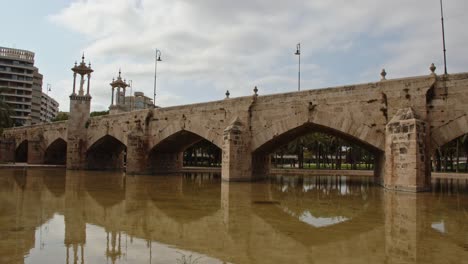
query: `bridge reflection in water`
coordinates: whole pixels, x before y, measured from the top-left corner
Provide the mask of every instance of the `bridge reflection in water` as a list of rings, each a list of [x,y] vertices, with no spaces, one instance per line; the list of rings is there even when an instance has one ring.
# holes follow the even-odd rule
[[[468,258],[468,182],[439,181],[434,183],[434,192],[419,194],[393,193],[374,186],[371,178],[321,177],[274,177],[269,182],[249,183],[224,183],[214,174],[188,173],[181,175],[128,177],[116,172],[95,172],[35,169],[37,170],[2,170],[0,180],[0,263],[175,263],[183,258],[198,259],[198,263],[452,263],[461,263]]]

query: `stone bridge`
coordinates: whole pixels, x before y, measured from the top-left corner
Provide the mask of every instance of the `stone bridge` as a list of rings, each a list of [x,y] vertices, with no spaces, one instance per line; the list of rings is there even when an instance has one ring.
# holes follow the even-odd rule
[[[270,95],[259,95],[255,92],[252,96],[225,99],[220,101],[128,112],[97,117],[89,117],[91,98],[89,92],[85,95],[82,88],[77,95],[74,88],[70,100],[70,117],[69,121],[8,129],[4,131],[0,146],[0,159],[4,161],[23,161],[34,164],[66,162],[67,169],[112,169],[121,168],[126,164],[127,173],[138,174],[181,171],[184,150],[202,140],[207,140],[222,150],[222,179],[230,181],[249,181],[262,178],[269,172],[270,154],[283,145],[300,136],[315,131],[335,135],[362,146],[376,155],[375,175],[385,187],[398,190],[421,191],[430,188],[431,157],[435,149],[468,132],[468,73],[437,76],[433,73],[426,76],[381,81],[372,83]]]

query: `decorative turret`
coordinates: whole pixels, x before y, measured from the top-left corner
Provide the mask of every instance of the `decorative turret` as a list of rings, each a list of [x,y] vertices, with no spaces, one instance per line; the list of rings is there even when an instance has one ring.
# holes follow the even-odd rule
[[[91,63],[90,62],[87,66],[84,60],[85,58],[83,53],[81,62],[79,65],[75,62],[74,68],[70,69],[74,72],[73,77],[74,77],[73,86],[73,91],[71,96],[76,96],[76,77],[78,73],[81,76],[78,94],[78,96],[84,96],[84,90],[85,74],[87,77],[87,91],[85,96],[87,97],[91,97],[89,92],[90,88],[90,80],[91,74],[93,71],[91,67]]]
[[[121,76],[121,71],[119,68],[119,73],[117,79],[113,78],[112,82],[110,83],[112,91],[111,106],[109,107],[111,114],[117,113],[122,111],[126,111],[127,109],[125,102],[126,92],[126,88],[130,86],[129,85],[124,78],[123,80]],[[116,96],[115,105],[114,102],[114,96]]]
[[[84,54],[82,56],[82,60],[78,65],[75,61],[75,66],[71,69],[73,72],[73,90],[70,96],[70,114],[68,122],[68,130],[67,135],[69,144],[67,148],[67,169],[83,169],[85,166],[86,149],[85,142],[87,133],[87,129],[90,116],[91,100],[92,98],[90,94],[90,80],[93,70],[91,67],[91,63],[86,64]],[[76,90],[77,73],[81,77],[79,83],[78,94]],[[86,95],[84,90],[86,78],[87,76],[87,82]]]

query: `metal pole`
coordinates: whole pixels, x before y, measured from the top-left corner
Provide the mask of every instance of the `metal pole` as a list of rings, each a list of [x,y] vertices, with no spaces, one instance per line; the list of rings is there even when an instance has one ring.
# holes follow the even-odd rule
[[[442,0],[440,0],[441,14],[442,33],[443,43],[444,62],[444,72],[446,76],[447,74],[447,70],[446,53],[445,36],[444,22],[443,9],[443,5]]]
[[[298,55],[298,91],[300,91],[300,53],[301,55],[300,47],[300,43],[298,43],[296,47],[296,51],[295,55]]]
[[[49,99],[48,92],[51,91],[51,84],[47,83],[46,94],[46,107],[45,120],[46,122],[50,122],[50,120],[48,118],[48,109]]]
[[[132,89],[133,81],[131,80],[129,80],[130,94],[130,111],[132,111],[133,110],[134,98],[132,94]]]
[[[300,91],[300,63],[301,65],[300,60],[301,60],[300,51],[299,53],[299,61],[298,65],[299,63],[298,72],[298,91]]]
[[[157,51],[156,49],[155,65],[154,83],[153,101],[153,104],[156,105],[155,103],[156,91],[156,81],[157,65]]]
[[[157,62],[162,60],[160,59],[161,53],[161,51],[157,49],[156,48],[155,55],[155,68],[154,81],[154,85],[153,102],[154,106],[156,106],[155,100],[156,94],[156,86],[157,70]]]

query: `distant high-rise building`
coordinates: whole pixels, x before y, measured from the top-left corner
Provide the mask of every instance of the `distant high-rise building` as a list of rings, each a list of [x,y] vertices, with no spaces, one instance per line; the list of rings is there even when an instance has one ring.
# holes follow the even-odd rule
[[[41,109],[42,93],[43,75],[39,73],[37,68],[35,67],[34,66],[33,79],[32,93],[31,108],[31,125],[37,124],[41,122]]]
[[[55,100],[46,94],[42,93],[41,101],[40,114],[40,122],[50,122],[57,116],[59,111],[58,106],[59,108],[59,103]]]
[[[51,119],[41,119],[41,107],[44,95],[42,92],[42,84],[43,76],[39,72],[38,68],[34,67],[34,52],[18,49],[0,47],[0,100],[4,100],[10,107],[13,112],[12,119],[15,126],[20,126],[25,125],[36,124]],[[58,103],[54,99],[52,104],[58,107]]]

